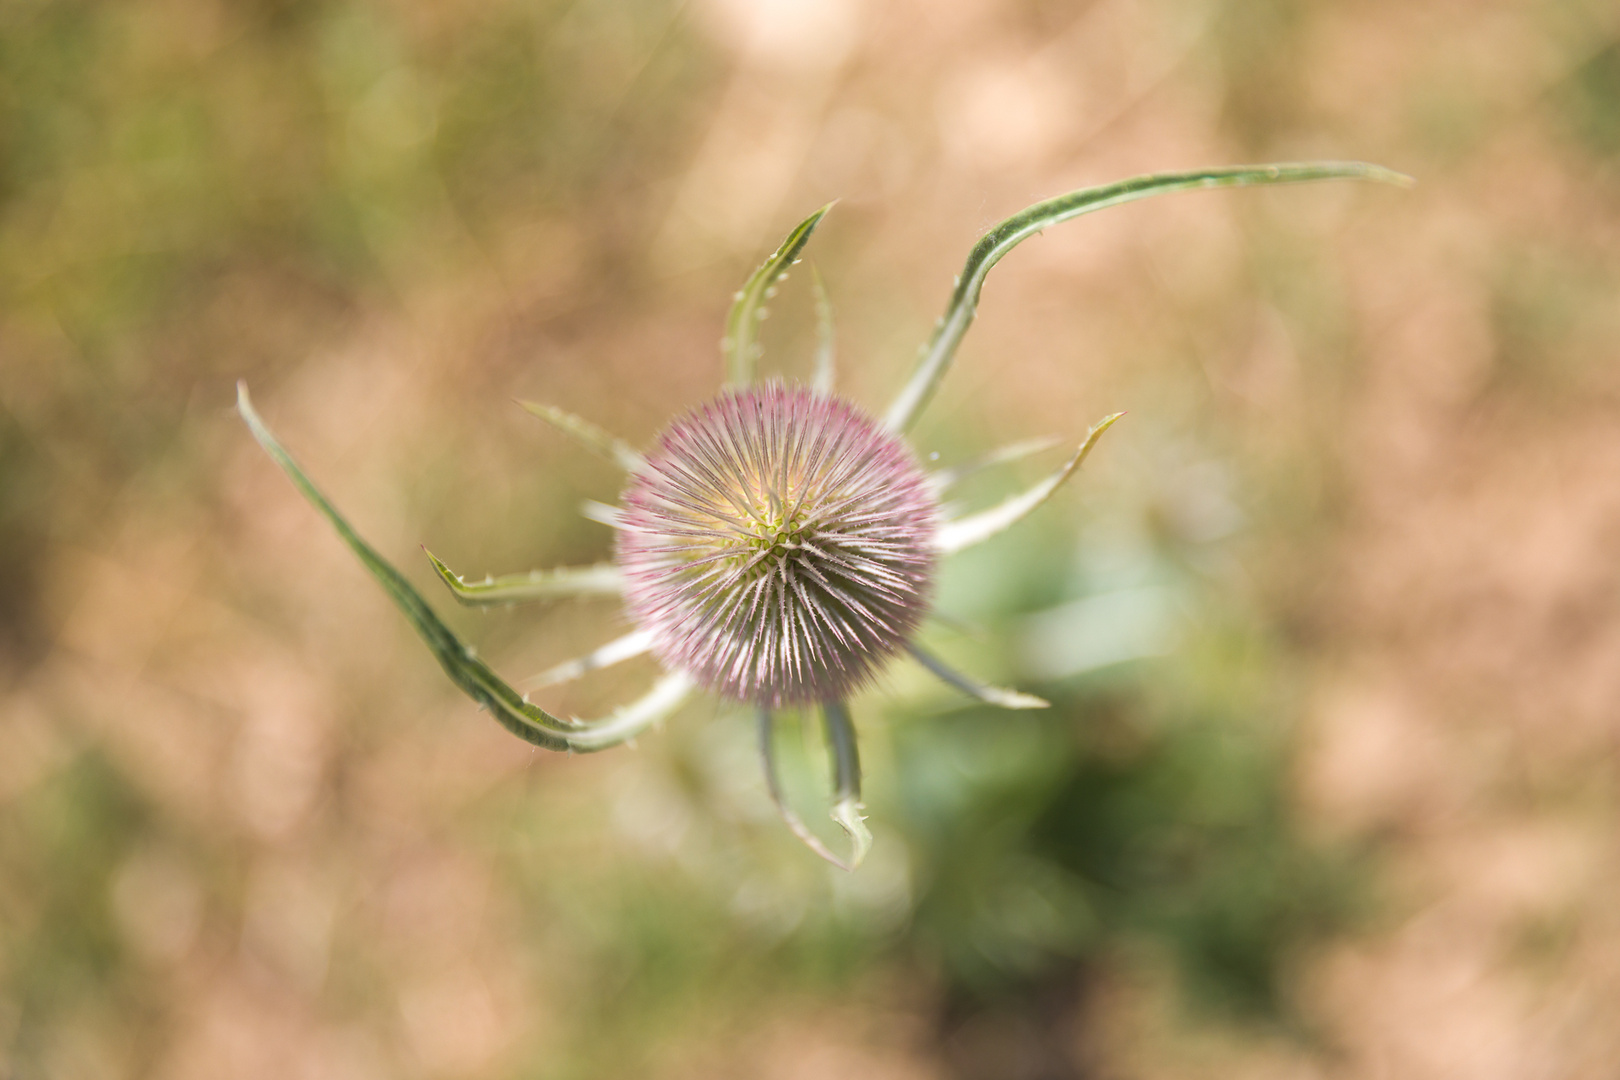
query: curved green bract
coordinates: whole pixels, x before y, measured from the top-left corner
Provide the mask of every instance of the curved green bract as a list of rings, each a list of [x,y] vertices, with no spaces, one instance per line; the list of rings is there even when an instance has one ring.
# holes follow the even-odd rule
[[[646,464],[639,453],[625,441],[577,415],[547,404],[518,400],[518,404],[529,413],[547,422],[593,452],[614,463],[627,472],[634,472]]]
[[[609,717],[577,730],[570,735],[570,748],[582,752],[600,750],[630,742],[647,729],[661,723],[681,707],[696,690],[696,684],[682,671],[670,671],[660,678],[647,693],[635,701],[614,711]]]
[[[931,654],[924,651],[914,643],[908,643],[905,647],[908,653],[921,665],[949,686],[970,697],[983,703],[1010,710],[1050,708],[1050,702],[1038,697],[1010,689],[978,682],[956,671]]]
[[[762,770],[768,794],[777,810],[780,818],[791,832],[813,852],[827,862],[842,869],[852,870],[854,866],[840,857],[812,832],[789,803],[781,784],[775,756],[775,714],[768,708],[760,708],[757,713],[757,731]]]
[[[584,655],[562,663],[518,683],[530,691],[580,678],[590,673],[646,654],[653,647],[653,636],[645,631],[635,630],[597,648]]]
[[[721,346],[726,370],[727,386],[734,388],[748,386],[753,380],[760,351],[757,343],[757,325],[764,315],[764,303],[776,283],[786,276],[788,268],[796,261],[817,225],[833,204],[829,203],[799,224],[787,237],[772,256],[752,274],[738,293],[728,314]]]
[[[1116,413],[1106,417],[1091,427],[1085,439],[1071,458],[1053,474],[1026,491],[1010,496],[997,506],[965,518],[946,522],[939,528],[934,541],[935,549],[944,554],[950,554],[988,539],[1007,529],[1043,504],[1083,463],[1102,434],[1125,414]]]
[[[467,582],[424,547],[425,553],[436,571],[458,601],[465,606],[487,606],[581,596],[619,596],[622,592],[622,576],[615,565],[607,563],[581,567],[562,567],[493,577],[481,582]]]
[[[531,704],[476,657],[474,650],[446,626],[404,576],[357,534],[337,510],[311,482],[253,409],[245,385],[239,382],[237,408],[256,439],[311,504],[328,520],[337,533],[408,619],[453,682],[472,699],[487,709],[504,728],[524,741],[549,750],[590,752],[612,744],[590,738],[590,729],[564,721]]]
[[[861,814],[861,772],[855,730],[844,702],[832,701],[822,705],[827,743],[832,756],[832,819],[850,839],[851,849],[848,857],[840,857],[809,828],[790,805],[780,782],[775,755],[775,714],[768,708],[760,708],[757,715],[759,748],[767,791],[782,820],[796,837],[825,861],[843,870],[854,871],[861,863],[871,848],[872,838]]]
[[[1015,462],[1059,445],[1062,440],[1049,436],[1042,436],[1007,445],[957,464],[935,470],[928,475],[929,483],[939,492],[943,493],[970,476],[990,467]]]
[[[847,862],[839,864],[852,871],[863,862],[871,847],[873,838],[861,814],[861,773],[856,732],[846,705],[840,701],[828,701],[822,706],[826,736],[833,758],[833,803],[830,815],[850,839],[852,848]]]
[[[1046,228],[1090,212],[1152,196],[1185,190],[1352,179],[1411,186],[1411,178],[1383,167],[1359,162],[1312,162],[1227,167],[1147,175],[1073,192],[1037,204],[999,223],[975,245],[965,265],[945,313],[925,347],[910,379],[884,417],[887,428],[903,434],[915,423],[947,369],[975,314],[983,284],[989,270],[1015,246]]]

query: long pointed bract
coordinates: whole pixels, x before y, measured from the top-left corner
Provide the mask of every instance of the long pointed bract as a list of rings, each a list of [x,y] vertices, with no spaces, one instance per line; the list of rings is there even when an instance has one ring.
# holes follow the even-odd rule
[[[517,685],[530,691],[580,678],[587,673],[611,666],[644,654],[649,651],[653,643],[652,635],[644,631],[636,630],[605,644],[585,655],[557,665],[531,678],[520,681]]]
[[[604,563],[581,567],[562,567],[488,578],[482,582],[468,582],[424,548],[436,572],[459,602],[467,606],[484,606],[583,596],[617,597],[622,594],[622,575],[613,563]]]
[[[745,387],[753,381],[758,359],[757,326],[764,313],[763,305],[773,287],[782,279],[807,244],[811,234],[833,204],[829,203],[796,226],[766,262],[750,276],[736,296],[727,318],[721,346],[725,366],[727,386],[731,388]]]
[[[613,462],[629,473],[645,465],[645,459],[626,441],[583,418],[551,405],[520,400],[518,404],[529,413],[545,421],[593,452]]]
[[[542,748],[559,751],[602,749],[595,745],[575,745],[580,730],[526,701],[475,655],[474,651],[443,623],[404,576],[360,537],[323,494],[315,487],[254,411],[245,384],[238,383],[238,410],[257,441],[307,499],[319,511],[404,614],[456,686],[489,711],[510,733]]]
[[[1053,437],[1039,437],[1007,445],[977,456],[955,465],[943,467],[928,474],[929,481],[942,493],[963,480],[987,468],[1016,461],[1059,445],[1060,439]]]
[[[976,313],[980,293],[989,270],[1017,244],[1049,227],[1096,210],[1161,194],[1194,189],[1292,183],[1341,179],[1356,179],[1410,186],[1411,178],[1379,166],[1356,162],[1312,162],[1228,167],[1146,175],[1072,192],[1037,204],[999,223],[975,245],[959,278],[948,307],[925,348],[911,377],[886,414],[885,423],[890,430],[904,433],[914,424],[941,380]]]
[[[985,703],[1012,710],[1047,708],[1051,704],[1041,698],[1014,690],[980,683],[954,670],[935,657],[913,644],[907,644],[906,649],[915,660],[946,684],[975,699]]]
[[[853,870],[863,862],[872,844],[872,836],[861,814],[861,774],[856,733],[846,705],[840,701],[830,701],[823,704],[823,714],[827,740],[833,756],[834,786],[831,816],[851,840],[852,848],[846,869]]]
[[[692,680],[683,673],[676,671],[664,675],[647,694],[629,705],[621,707],[605,720],[585,724],[569,734],[570,748],[582,752],[590,752],[616,746],[631,740],[647,729],[669,717],[689,698],[696,688]]]
[[[788,803],[782,790],[776,765],[774,743],[775,715],[769,708],[760,708],[757,715],[759,744],[763,772],[768,793],[781,819],[791,832],[822,859],[842,869],[852,870],[853,866],[839,857],[818,837],[811,831]]]
[[[1118,413],[1106,417],[1093,426],[1076,452],[1058,471],[1024,492],[1011,496],[995,507],[942,525],[935,538],[935,549],[943,554],[952,553],[981,542],[1010,527],[1044,503],[1078,468],[1102,434],[1124,414]]]

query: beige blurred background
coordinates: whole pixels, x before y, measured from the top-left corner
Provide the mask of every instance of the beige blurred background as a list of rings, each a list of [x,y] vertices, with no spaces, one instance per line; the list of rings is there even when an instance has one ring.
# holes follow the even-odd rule
[[[1611,1077],[1620,1058],[1620,880],[1615,752],[1620,686],[1620,10],[1602,0],[490,0],[481,4],[406,0],[6,0],[0,4],[0,926],[0,1078],[542,1078]],[[707,701],[633,749],[576,759],[532,752],[458,696],[386,600],[230,412],[236,380],[361,531],[430,590],[421,543],[471,575],[603,558],[610,538],[575,507],[615,495],[615,474],[510,404],[531,397],[582,413],[640,443],[719,385],[718,329],[733,289],[797,219],[838,197],[810,250],[838,312],[841,389],[876,410],[888,403],[978,233],[1038,198],[1144,171],[1306,157],[1369,159],[1416,175],[1414,191],[1343,185],[1169,196],[1065,224],[1017,250],[991,275],[979,321],[916,440],[942,462],[1128,409],[1077,480],[1025,527],[964,557],[942,581],[940,650],[1055,701],[1043,716],[970,710],[903,665],[857,702],[877,849],[853,877],[823,867],[778,825],[762,792],[747,719]],[[427,595],[514,679],[593,646],[619,626],[612,606],[582,602],[473,615]],[[793,277],[766,328],[768,367],[805,372],[814,334],[806,275]],[[647,681],[635,664],[544,697],[549,707],[596,716]],[[1053,466],[1047,459],[987,476],[965,497],[983,502]],[[816,817],[811,757],[794,798]]]

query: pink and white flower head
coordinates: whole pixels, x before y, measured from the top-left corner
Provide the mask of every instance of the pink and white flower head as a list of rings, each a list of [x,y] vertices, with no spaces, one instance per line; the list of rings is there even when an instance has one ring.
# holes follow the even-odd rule
[[[879,667],[909,641],[928,610],[932,590],[939,511],[937,493],[907,445],[849,402],[810,390],[774,382],[724,394],[669,424],[622,494],[616,560],[624,576],[626,607],[635,624],[651,635],[651,650],[666,666],[687,672],[704,690],[768,708],[841,700],[868,683]]]
[[[755,380],[757,320],[827,209],[802,222],[736,295],[723,342],[729,387],[718,397],[671,422],[645,455],[587,421],[551,406],[524,404],[529,410],[618,464],[629,474],[618,508],[588,503],[586,513],[617,532],[614,563],[536,571],[469,583],[429,554],[441,578],[461,603],[484,606],[583,594],[620,597],[634,630],[530,681],[538,688],[650,651],[668,671],[646,694],[605,719],[590,723],[551,715],[503,680],[441,620],[406,578],[353,530],[265,427],[239,385],[238,409],[263,447],[330,523],[410,620],[451,679],[515,735],[546,749],[586,753],[626,742],[669,717],[698,689],[755,707],[767,788],[790,828],[823,857],[848,869],[860,862],[871,841],[860,812],[860,768],[847,700],[902,652],[965,694],[1007,709],[1045,706],[1039,698],[987,685],[953,671],[918,647],[913,638],[929,611],[937,558],[993,537],[1038,507],[1074,472],[1118,413],[1096,423],[1066,463],[1040,483],[989,509],[947,520],[938,497],[972,465],[925,473],[904,438],[942,378],[974,317],[986,274],[1010,249],[1045,228],[1095,210],[1162,193],[1201,188],[1350,178],[1407,184],[1407,178],[1372,165],[1329,162],[1235,167],[1138,177],[1049,199],[1001,222],[978,242],[913,373],[880,420],[833,394],[830,319],[818,293],[823,330],[813,389]],[[775,777],[773,726],[777,709],[819,705],[834,760],[832,818],[851,839],[850,855],[838,856],[786,805]],[[975,465],[1007,460],[1051,445],[1023,443],[986,456]]]

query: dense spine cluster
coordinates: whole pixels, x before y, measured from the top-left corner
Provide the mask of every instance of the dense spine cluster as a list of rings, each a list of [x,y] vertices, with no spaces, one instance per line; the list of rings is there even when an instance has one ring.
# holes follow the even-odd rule
[[[671,423],[625,490],[617,549],[630,615],[653,639],[653,651],[667,664],[726,697],[769,706],[838,700],[870,678],[880,664],[906,643],[929,606],[939,508],[934,492],[906,444],[842,398],[770,382],[722,396]]]

